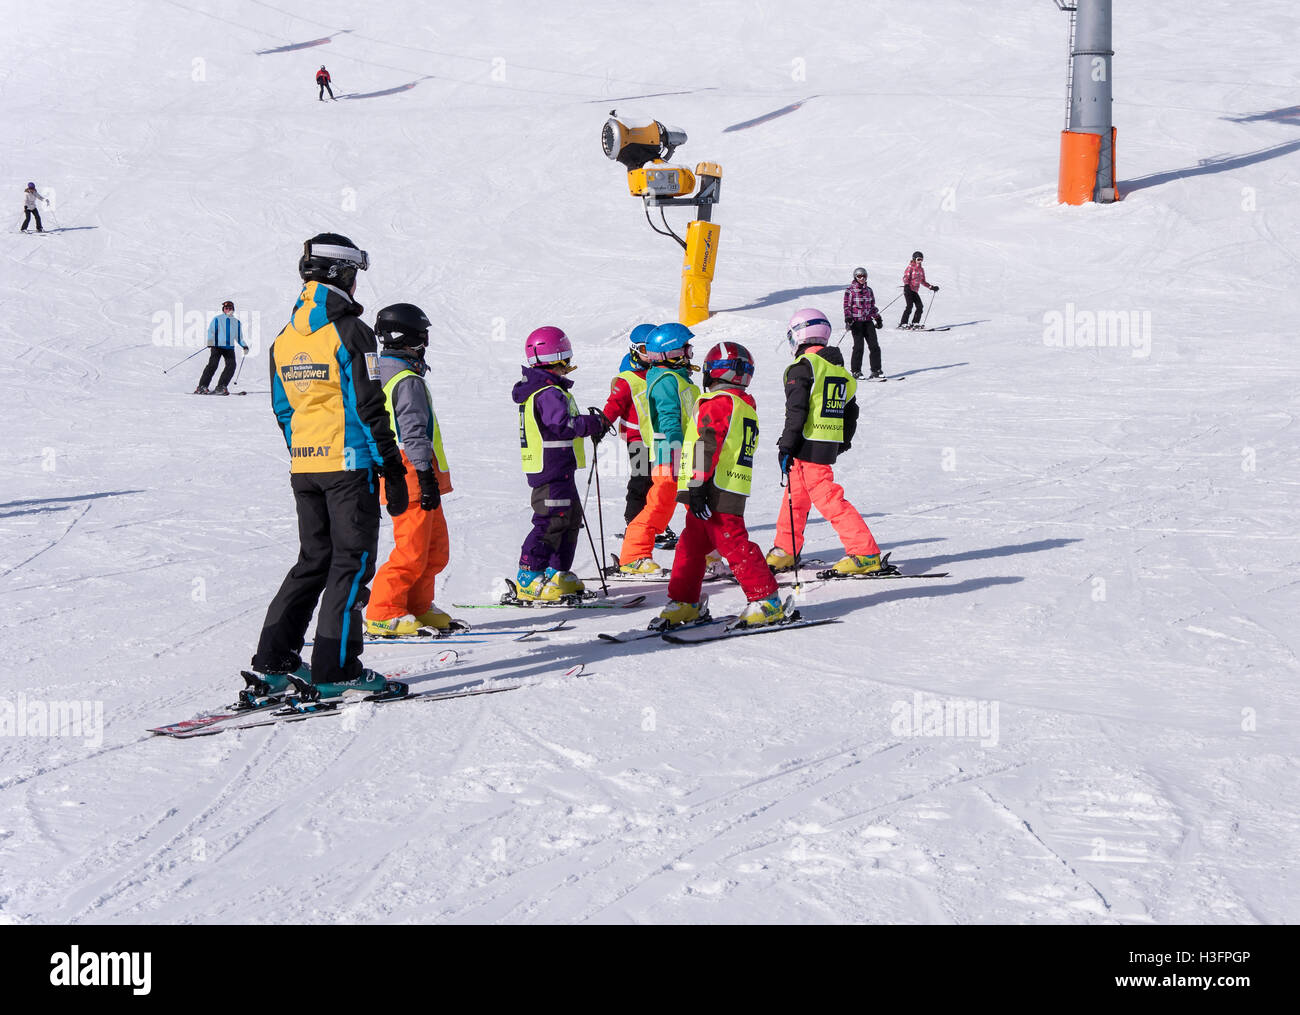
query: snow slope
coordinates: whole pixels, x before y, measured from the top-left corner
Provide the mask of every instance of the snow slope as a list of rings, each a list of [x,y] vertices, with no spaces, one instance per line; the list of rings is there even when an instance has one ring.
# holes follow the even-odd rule
[[[615,3],[474,5],[231,3],[6,5],[14,58],[0,74],[1,176],[15,201],[28,178],[54,194],[53,236],[0,235],[0,388],[7,430],[0,509],[0,705],[100,704],[103,736],[0,736],[0,921],[1279,922],[1300,918],[1293,864],[1297,834],[1296,411],[1297,121],[1294,4],[1119,5],[1114,40],[1122,204],[1068,209],[1054,204],[1067,20],[1049,3],[659,4],[660,22],[632,24]],[[271,596],[297,552],[286,456],[267,405],[265,349],[292,307],[301,240],[325,228],[345,232],[373,254],[357,296],[370,309],[411,299],[439,323],[432,382],[458,491],[446,501],[455,549],[438,601],[486,601],[493,576],[512,572],[529,517],[508,393],[528,330],[552,322],[576,338],[580,404],[599,402],[633,324],[675,315],[679,248],[652,234],[596,134],[609,108],[687,128],[678,162],[724,165],[716,316],[698,328],[697,349],[725,337],[753,348],[765,449],[748,520],[766,550],[780,503],[775,464],[785,317],[810,303],[835,315],[851,266],[865,264],[886,303],[913,247],[925,249],[941,333],[884,333],[885,369],[908,380],[862,388],[863,433],[836,472],[885,548],[909,569],[951,570],[947,581],[812,587],[799,607],[842,624],[698,648],[600,645],[595,632],[644,625],[663,598],[619,615],[572,614],[572,632],[464,646],[459,664],[416,679],[419,689],[482,679],[539,679],[521,692],[182,742],[149,739],[144,729],[230,700]],[[176,313],[212,313],[227,296],[258,320],[240,399],[190,398],[203,356],[165,375],[191,348],[163,344]],[[1048,345],[1051,322],[1085,312],[1137,314],[1136,346],[1087,348]],[[912,707],[971,700],[997,710],[995,737],[909,736]],[[431,650],[368,649],[370,665],[422,669]],[[621,530],[621,478],[602,474],[605,533]],[[516,626],[533,615],[466,610],[484,628]],[[312,72],[328,64],[340,102],[317,103]],[[833,530],[814,521],[807,552],[837,555]],[[715,592],[715,611],[739,607],[739,589]],[[581,660],[586,677],[554,676]]]

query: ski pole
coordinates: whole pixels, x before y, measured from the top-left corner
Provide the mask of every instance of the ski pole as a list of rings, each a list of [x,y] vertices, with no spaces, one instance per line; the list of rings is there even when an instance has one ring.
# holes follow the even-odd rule
[[[239,365],[235,376],[232,382],[232,386],[237,385],[239,377],[242,372],[242,366],[247,357],[247,350],[245,350],[244,355],[240,357]]]
[[[603,525],[603,512],[598,463],[597,445],[593,447],[593,472],[595,472],[597,502],[598,524],[600,535],[600,547],[601,555],[599,560],[604,561],[606,552],[606,546]]]
[[[580,502],[579,506],[582,517],[583,528],[587,531],[589,543],[594,559],[596,556],[596,550],[593,538],[586,518],[585,508]],[[604,574],[604,568],[599,558],[596,558],[597,572],[601,585],[603,594],[607,598],[609,593]]]
[[[783,473],[782,484],[786,487],[791,531],[791,539],[792,553],[794,557],[794,567],[795,581],[792,589],[796,594],[802,590],[801,582],[799,576],[799,564],[800,552],[797,535],[795,529],[793,505],[792,486],[788,473]]]
[[[842,344],[843,338],[848,335],[848,330],[846,327],[842,332],[839,338],[836,343],[837,348]]]
[[[927,307],[924,319],[921,323],[921,328],[924,329],[930,312],[932,308],[935,297],[932,294],[930,305]]]
[[[879,312],[883,312],[883,310],[887,310],[897,299],[902,297],[903,294],[900,290],[900,293],[894,297],[891,301],[882,308],[881,307]]]
[[[164,368],[162,372],[166,374],[172,369],[174,369],[195,356],[207,350],[207,346],[200,348],[182,360],[168,368]]]

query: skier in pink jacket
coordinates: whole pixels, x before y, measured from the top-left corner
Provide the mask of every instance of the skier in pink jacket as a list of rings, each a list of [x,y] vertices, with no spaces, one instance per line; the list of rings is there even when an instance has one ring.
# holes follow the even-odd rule
[[[915,251],[909,264],[903,274],[903,291],[906,301],[899,327],[900,329],[920,327],[923,305],[919,295],[919,288],[923,286],[934,292],[939,291],[939,286],[927,283],[923,267],[923,254],[919,251]],[[912,324],[908,323],[909,313],[912,313]]]

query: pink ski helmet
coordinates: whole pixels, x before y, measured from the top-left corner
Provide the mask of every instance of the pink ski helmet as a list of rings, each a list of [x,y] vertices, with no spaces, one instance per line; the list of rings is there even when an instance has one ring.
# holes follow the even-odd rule
[[[806,308],[796,312],[790,319],[786,338],[792,350],[796,351],[800,346],[808,344],[824,344],[832,336],[832,327],[825,314],[816,309]]]
[[[570,365],[572,357],[572,346],[570,340],[560,328],[552,326],[544,326],[533,331],[526,340],[526,361],[531,366],[548,367],[558,364]]]

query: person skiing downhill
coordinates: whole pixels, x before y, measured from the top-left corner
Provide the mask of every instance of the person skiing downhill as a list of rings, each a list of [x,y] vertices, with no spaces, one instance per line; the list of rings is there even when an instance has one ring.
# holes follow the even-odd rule
[[[439,609],[434,602],[436,576],[445,568],[449,558],[448,530],[442,508],[442,496],[453,490],[440,430],[425,377],[428,367],[425,358],[431,324],[423,311],[414,304],[400,303],[380,309],[373,327],[381,346],[378,367],[390,424],[394,432],[405,469],[409,508],[393,519],[395,546],[375,575],[366,612],[366,634],[373,637],[415,636],[428,627],[442,633],[467,627]]]
[[[676,500],[689,506],[686,523],[675,550],[668,590],[669,602],[649,628],[663,630],[708,618],[707,598],[700,595],[710,553],[716,549],[727,562],[749,601],[737,622],[741,627],[780,623],[787,618],[774,575],[764,562],[761,549],[749,537],[743,516],[751,484],[759,428],[755,398],[746,390],[754,374],[754,358],[744,346],[726,341],[711,348],[703,360],[704,393],[693,408],[682,451]]]
[[[919,295],[919,287],[924,286],[934,292],[939,291],[939,286],[928,284],[923,267],[924,258],[921,251],[915,251],[909,264],[903,273],[903,294],[906,301],[899,327],[901,329],[908,328],[909,311],[913,314],[910,328],[919,328],[922,315],[923,305]]]
[[[292,676],[308,684],[304,696],[333,697],[354,693],[387,696],[405,695],[407,688],[361,665],[367,587],[374,572],[380,520],[377,474],[382,471],[389,514],[399,517],[408,507],[406,471],[386,409],[374,332],[360,319],[364,308],[354,300],[357,270],[368,270],[369,256],[344,235],[323,232],[306,240],[298,267],[303,286],[289,321],[268,350],[272,406],[289,451],[300,544],[299,557],[269,606],[252,666],[258,680],[250,680],[250,693],[261,695],[285,692]],[[310,669],[303,667],[300,654],[317,600],[319,607]]]
[[[691,415],[700,390],[690,380],[693,333],[683,325],[674,322],[661,325],[647,337],[645,358],[650,362],[645,390],[635,398],[642,440],[650,452],[652,483],[643,509],[627,526],[619,558],[619,572],[628,575],[655,575],[663,570],[652,557],[657,535],[665,531],[674,514],[677,466],[687,421]]]
[[[37,205],[38,200],[44,202],[48,207],[49,201],[37,191],[35,182],[28,182],[24,195],[24,219],[20,231],[27,232],[30,220],[34,217],[36,225],[36,232],[40,233],[44,232],[42,221]]]
[[[642,441],[635,401],[645,391],[647,371],[650,365],[645,359],[645,340],[655,329],[654,324],[642,323],[633,328],[630,335],[628,353],[624,356],[618,373],[611,382],[610,393],[602,412],[609,425],[618,425],[620,435],[627,445],[630,467],[624,511],[625,524],[630,524],[644,508],[651,481],[648,446]]]
[[[787,480],[787,501],[783,501],[777,520],[775,545],[766,557],[768,565],[778,571],[793,569],[796,555],[802,552],[806,522],[812,505],[831,522],[847,553],[832,569],[842,574],[863,574],[882,571],[880,550],[862,515],[845,499],[843,488],[834,482],[833,466],[839,455],[849,450],[857,425],[856,383],[843,366],[840,350],[827,346],[832,326],[820,311],[810,308],[798,311],[790,318],[787,340],[796,358],[783,375],[786,400],[785,427],[778,442],[779,464]]]
[[[207,332],[207,345],[210,350],[208,361],[201,375],[198,385],[193,393],[203,395],[209,394],[225,396],[229,394],[227,387],[236,369],[234,347],[236,343],[247,353],[248,347],[242,336],[242,323],[234,317],[235,305],[230,299],[222,303],[222,313],[210,322]],[[210,392],[208,387],[218,364],[223,361],[224,365],[216,389]]]
[[[331,77],[325,66],[322,64],[315,77],[316,82],[319,86],[318,93],[318,97],[320,101],[324,101],[324,95],[327,90],[331,99],[337,101],[333,94],[331,84]]]
[[[854,269],[853,278],[844,293],[843,306],[845,326],[853,335],[853,349],[850,368],[854,379],[861,379],[864,339],[870,351],[869,364],[872,378],[883,378],[881,358],[876,329],[882,327],[882,321],[876,304],[873,290],[867,284],[868,273],[864,267],[859,266]]]
[[[522,467],[532,492],[533,526],[522,546],[516,583],[518,598],[554,602],[583,594],[586,586],[571,570],[582,523],[581,501],[573,473],[586,465],[582,438],[590,437],[595,445],[604,437],[610,424],[598,408],[590,408],[586,414],[581,413],[570,391],[573,383],[565,376],[574,370],[571,341],[560,328],[547,326],[534,330],[526,339],[523,378],[514,385],[511,396],[518,407]]]

